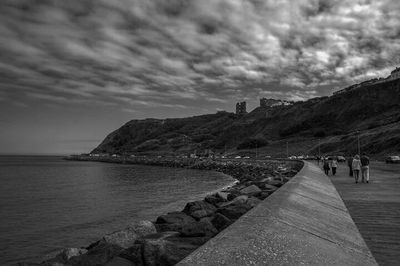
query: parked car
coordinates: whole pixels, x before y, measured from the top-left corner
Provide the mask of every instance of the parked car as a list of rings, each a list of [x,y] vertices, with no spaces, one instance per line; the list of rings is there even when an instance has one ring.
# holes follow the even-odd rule
[[[400,163],[400,156],[387,156],[385,160],[387,164],[392,163]]]
[[[346,160],[347,159],[343,156],[337,156],[337,161],[340,162],[345,162]]]

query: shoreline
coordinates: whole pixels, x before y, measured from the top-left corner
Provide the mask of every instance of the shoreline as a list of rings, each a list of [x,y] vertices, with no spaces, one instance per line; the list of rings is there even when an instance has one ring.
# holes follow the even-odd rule
[[[137,265],[174,265],[233,223],[242,215],[254,207],[288,181],[303,167],[303,163],[299,161],[273,159],[269,160],[219,160],[166,157],[121,157],[113,158],[109,157],[97,158],[86,156],[71,156],[63,159],[77,161],[87,161],[111,163],[135,164],[205,170],[212,170],[228,175],[235,180],[231,183],[223,187],[206,193],[203,200],[198,200],[187,203],[183,210],[162,214],[154,221],[142,221],[133,223],[126,228],[106,235],[99,240],[86,247],[74,248],[66,248],[59,252],[49,256],[42,263],[17,263],[21,266],[58,265],[112,265],[116,264]]]

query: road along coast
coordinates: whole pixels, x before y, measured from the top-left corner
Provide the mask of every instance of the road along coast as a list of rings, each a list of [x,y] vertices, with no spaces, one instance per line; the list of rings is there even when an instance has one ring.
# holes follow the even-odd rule
[[[20,263],[21,266],[46,265],[174,265],[183,259],[192,252],[232,224],[241,216],[264,200],[291,179],[302,168],[303,163],[299,161],[279,160],[258,161],[254,160],[220,160],[154,157],[124,158],[94,158],[87,156],[74,156],[66,158],[70,160],[97,161],[112,163],[126,163],[152,165],[171,167],[185,167],[195,169],[215,170],[234,177],[237,181],[234,185],[212,194],[208,195],[202,200],[187,203],[183,210],[160,215],[155,221],[145,221],[135,222],[129,225],[124,229],[106,235],[97,241],[85,247],[73,248],[67,248],[58,252],[51,254],[41,263]]]

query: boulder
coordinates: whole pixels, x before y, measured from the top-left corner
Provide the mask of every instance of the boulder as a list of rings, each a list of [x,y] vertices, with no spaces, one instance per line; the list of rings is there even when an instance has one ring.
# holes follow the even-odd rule
[[[270,185],[272,185],[276,187],[280,187],[285,183],[282,181],[276,180],[272,180],[267,183]]]
[[[241,195],[239,196],[238,196],[232,200],[227,202],[225,202],[218,204],[218,207],[223,207],[234,204],[242,204],[246,203],[247,199],[248,201],[248,196],[246,195]]]
[[[211,222],[209,217],[204,217],[206,218],[202,218],[200,221],[193,223],[184,225],[181,232],[181,235],[187,237],[200,237],[207,236],[211,237],[215,236],[218,232],[218,231]]]
[[[117,257],[112,258],[110,261],[105,264],[105,266],[137,266],[137,264],[135,264],[132,262],[124,258],[120,257],[117,256]]]
[[[137,256],[141,257],[142,264],[138,263],[134,264],[139,266],[143,265],[150,266],[171,266],[176,264],[200,246],[206,242],[210,238],[198,237],[188,237],[166,236],[158,234],[159,235],[150,235],[138,240],[135,244],[135,249],[132,247],[124,252],[123,257],[126,258],[130,258],[129,260],[135,259],[137,261]],[[131,253],[128,252],[135,252]]]
[[[123,250],[121,246],[108,243],[102,242],[96,246],[92,248],[85,254],[78,256],[71,257],[67,264],[73,266],[80,266],[82,265],[89,266],[104,265],[114,257],[119,255]]]
[[[228,198],[228,193],[222,192],[217,192],[216,195],[224,201],[228,201],[227,196]]]
[[[156,221],[155,225],[157,229],[158,232],[175,231],[181,231],[184,225],[189,224],[195,223],[196,221],[194,218],[182,212],[171,212],[167,214],[159,216]]]
[[[132,223],[129,227],[123,230],[117,231],[107,235],[105,235],[101,241],[107,243],[119,246],[123,248],[127,248],[133,245],[134,242],[139,238],[146,235],[155,233],[157,232],[156,228],[152,222],[148,221],[140,221],[138,222]]]
[[[222,214],[221,213],[217,213],[211,221],[214,226],[219,232],[221,231],[233,223],[233,221]]]
[[[272,195],[272,191],[263,190],[263,191],[257,194],[256,196],[258,199],[263,200],[269,196],[271,193]]]
[[[231,204],[227,206],[219,208],[217,212],[220,213],[228,218],[232,220],[236,220],[242,215],[252,208],[252,207],[244,203],[245,204]]]
[[[185,209],[184,207],[183,212],[191,216],[197,220],[200,220],[201,218],[213,215],[216,211],[216,207],[213,205],[204,201],[193,201],[195,202],[190,202],[186,204]]]
[[[215,194],[211,194],[213,195],[208,195],[204,198],[204,202],[205,201],[208,203],[215,205],[220,202],[223,201]]]
[[[264,188],[264,190],[272,191],[272,192],[278,189],[278,187],[270,184],[265,184],[263,188]]]
[[[165,232],[148,235],[142,238],[135,242],[135,244],[131,247],[122,251],[118,256],[127,260],[131,262],[136,266],[146,266],[149,264],[145,264],[149,261],[149,259],[153,258],[153,263],[156,263],[156,259],[159,259],[158,264],[151,264],[154,265],[164,265],[162,259],[154,256],[157,254],[152,255],[147,253],[151,253],[148,249],[146,254],[144,254],[144,243],[163,243],[167,239],[173,237],[177,237],[181,234],[179,232],[175,232],[169,231],[171,232]]]
[[[228,193],[227,200],[230,201],[237,197],[238,196],[242,195],[241,194],[239,190],[232,190]]]
[[[247,201],[246,203],[248,203],[246,204],[252,207],[254,207],[259,204],[262,200],[258,199],[260,198],[254,197],[250,197]]]
[[[253,185],[255,184],[251,185],[240,190],[241,193],[244,194],[253,194],[261,192],[261,189],[255,185]]]

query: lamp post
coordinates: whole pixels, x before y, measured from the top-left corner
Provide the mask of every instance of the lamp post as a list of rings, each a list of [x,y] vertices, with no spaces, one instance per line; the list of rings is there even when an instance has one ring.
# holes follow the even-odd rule
[[[361,132],[357,131],[357,135],[358,149],[358,155],[361,155],[360,148],[360,133]]]
[[[287,158],[289,158],[288,147],[288,140],[286,143],[286,152]]]

